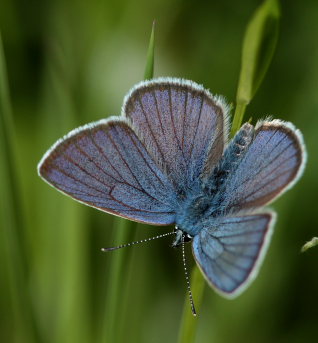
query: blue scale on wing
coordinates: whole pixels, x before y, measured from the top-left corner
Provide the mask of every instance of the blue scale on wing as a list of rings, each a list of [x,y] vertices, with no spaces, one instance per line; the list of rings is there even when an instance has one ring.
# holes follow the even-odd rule
[[[97,124],[80,130],[76,133],[60,142],[43,162],[39,169],[41,176],[58,189],[78,200],[96,208],[134,220],[159,225],[167,225],[174,222],[175,213],[174,212],[175,202],[173,188],[169,180],[155,164],[143,145],[125,122],[120,121]]]
[[[224,141],[224,114],[222,109],[208,93],[187,83],[167,82],[149,84],[141,86],[134,90],[124,105],[125,115],[132,121],[132,125],[157,163],[168,175],[176,190],[186,190],[203,171],[204,163],[208,158],[211,169],[223,153]]]
[[[273,217],[273,213],[263,213],[233,217],[228,217],[222,218],[211,224],[210,228],[205,228],[197,235],[193,238],[193,253],[196,260],[210,284],[219,291],[225,294],[232,295],[245,285],[247,281],[250,277],[251,273],[259,259],[262,250],[266,248],[265,239],[269,232],[270,225]],[[205,223],[206,227],[209,223]]]
[[[264,124],[256,130],[255,137],[237,168],[229,177],[226,181],[224,192],[224,205],[228,211],[236,211],[241,209],[258,207],[263,206],[278,196],[296,177],[303,163],[303,157],[301,145],[299,139],[293,131],[283,124],[273,124],[270,122]]]

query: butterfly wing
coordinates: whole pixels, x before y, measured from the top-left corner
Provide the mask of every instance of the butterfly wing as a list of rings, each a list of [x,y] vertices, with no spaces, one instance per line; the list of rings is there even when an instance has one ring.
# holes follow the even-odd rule
[[[132,89],[124,101],[123,114],[127,117],[136,133],[142,140],[172,181],[176,189],[186,189],[202,172],[209,173],[213,166],[217,163],[223,152],[225,138],[227,134],[226,120],[227,116],[227,107],[220,98],[214,97],[200,86],[192,82],[179,79],[162,78],[155,80],[143,82]]]
[[[112,119],[90,124],[73,131],[54,145],[43,158],[38,167],[39,175],[50,184],[62,192],[83,203],[107,212],[140,222],[150,223],[156,225],[167,225],[174,222],[174,190],[170,182],[157,166],[137,136],[124,120]]]
[[[223,218],[216,224],[209,228],[202,229],[200,233],[193,238],[192,244],[193,254],[196,261],[210,285],[218,292],[227,297],[234,297],[241,293],[250,283],[255,278],[267,248],[271,234],[271,230],[275,217],[273,212],[264,213]]]
[[[229,176],[226,182],[223,195],[223,206],[229,211],[236,211],[249,208],[255,208],[263,206],[272,201],[279,195],[294,184],[300,176],[304,168],[306,157],[302,136],[299,130],[296,130],[292,124],[277,120],[264,122],[256,125],[255,136],[237,167]]]

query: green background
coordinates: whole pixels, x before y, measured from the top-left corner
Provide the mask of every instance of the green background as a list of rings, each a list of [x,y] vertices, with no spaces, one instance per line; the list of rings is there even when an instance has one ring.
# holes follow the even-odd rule
[[[234,104],[240,67],[242,40],[247,23],[260,1],[180,1],[174,0],[100,1],[24,1],[0,0],[0,23],[10,89],[14,129],[9,132],[12,150],[0,145],[1,180],[0,279],[0,342],[177,342],[186,291],[180,250],[170,248],[170,238],[106,254],[99,248],[142,238],[166,232],[172,229],[131,224],[80,204],[52,189],[37,176],[36,166],[45,151],[59,138],[75,127],[119,113],[124,95],[143,76],[152,21],[156,19],[156,49],[155,76],[171,76],[187,78],[202,84],[214,93],[223,95]],[[300,255],[300,247],[318,233],[317,217],[318,205],[318,38],[318,2],[314,0],[303,1],[281,1],[280,35],[274,57],[264,81],[246,112],[245,119],[252,117],[253,122],[268,115],[293,122],[303,132],[309,157],[304,175],[294,188],[272,205],[279,215],[271,245],[258,277],[248,290],[234,301],[225,300],[206,287],[197,322],[196,342],[309,342],[317,340],[318,306],[318,246]],[[194,263],[187,249],[190,266]]]

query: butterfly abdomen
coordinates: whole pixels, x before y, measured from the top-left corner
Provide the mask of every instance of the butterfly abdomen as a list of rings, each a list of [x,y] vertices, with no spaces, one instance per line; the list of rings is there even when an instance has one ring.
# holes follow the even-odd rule
[[[211,175],[207,180],[203,182],[203,186],[204,192],[208,193],[211,196],[213,196],[220,192],[225,181],[228,175],[233,172],[236,168],[239,162],[241,161],[254,137],[254,128],[251,124],[245,123],[240,130],[226,148],[224,153],[220,161],[213,171]]]

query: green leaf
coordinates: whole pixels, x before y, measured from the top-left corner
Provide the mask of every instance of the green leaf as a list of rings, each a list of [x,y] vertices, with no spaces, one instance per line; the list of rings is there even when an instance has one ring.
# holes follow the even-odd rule
[[[318,237],[313,237],[310,241],[306,242],[301,249],[301,251],[302,253],[313,247],[318,245]]]
[[[231,134],[233,136],[240,127],[242,122],[246,107],[252,99],[260,85],[265,75],[273,56],[278,36],[280,13],[279,4],[279,0],[266,0],[256,11],[248,25],[246,31],[243,44],[241,69],[236,99],[237,105],[233,121]]]
[[[155,21],[153,21],[152,29],[150,37],[147,55],[146,64],[144,75],[144,78],[145,80],[154,78],[153,77],[154,71],[154,58],[155,38],[154,34],[155,30]]]

